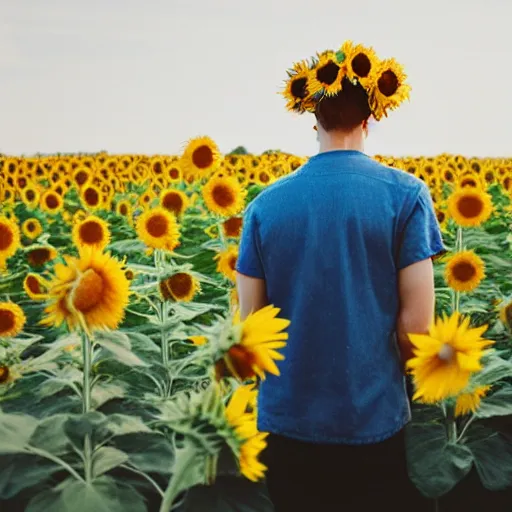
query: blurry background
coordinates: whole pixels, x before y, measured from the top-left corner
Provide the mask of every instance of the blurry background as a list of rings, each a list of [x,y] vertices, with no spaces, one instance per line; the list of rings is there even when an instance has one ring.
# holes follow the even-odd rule
[[[446,152],[475,156],[502,156],[512,154],[512,102],[510,98],[512,39],[510,32],[512,2],[501,0],[467,0],[463,2],[394,0],[314,1],[240,0],[0,0],[0,153],[21,154],[107,150],[111,153],[178,153],[187,139],[204,133],[214,138],[224,153],[242,144],[254,154],[273,148],[307,157],[317,150],[313,116],[298,117],[286,112],[284,100],[278,95],[288,66],[323,49],[336,48],[346,39],[374,46],[380,58],[394,57],[405,65],[413,89],[410,101],[373,129],[366,149],[370,154],[431,155]]]

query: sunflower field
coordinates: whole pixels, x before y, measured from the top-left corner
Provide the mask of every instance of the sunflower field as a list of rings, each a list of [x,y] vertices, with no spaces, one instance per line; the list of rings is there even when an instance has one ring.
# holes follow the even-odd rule
[[[201,137],[190,141],[180,156],[84,154],[0,158],[0,501],[9,511],[106,512],[182,511],[259,512],[272,510],[264,485],[265,467],[258,457],[265,448],[265,433],[257,431],[257,382],[268,373],[279,374],[280,349],[286,346],[288,322],[272,304],[241,321],[237,308],[235,269],[245,206],[267,186],[299,168],[308,159],[271,150],[261,155],[239,154],[221,155],[212,139]],[[457,490],[469,482],[487,500],[509,493],[512,480],[512,234],[512,159],[481,159],[445,154],[434,158],[374,156],[378,161],[424,180],[430,188],[448,252],[435,261],[437,319],[428,336],[412,336],[416,356],[409,362],[413,419],[408,428],[408,450],[411,479],[439,510],[457,510]]]

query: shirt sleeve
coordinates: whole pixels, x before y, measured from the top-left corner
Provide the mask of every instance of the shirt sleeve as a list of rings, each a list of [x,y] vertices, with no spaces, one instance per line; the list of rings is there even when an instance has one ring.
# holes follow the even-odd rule
[[[237,272],[247,276],[261,279],[265,279],[265,275],[261,255],[261,246],[258,220],[255,213],[254,202],[246,210],[244,217],[241,237],[239,247],[239,253],[236,266]]]
[[[417,262],[440,255],[446,251],[442,239],[441,232],[430,193],[426,185],[422,183],[420,190],[411,212],[405,223],[404,227],[400,235],[399,251],[398,256],[398,269],[400,270]]]

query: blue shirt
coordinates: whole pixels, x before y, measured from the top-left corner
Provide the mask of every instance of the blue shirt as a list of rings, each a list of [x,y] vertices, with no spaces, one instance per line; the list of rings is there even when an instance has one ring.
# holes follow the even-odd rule
[[[361,152],[340,150],[321,153],[313,157],[300,169],[270,186],[258,195],[246,209],[236,271],[245,275],[266,280],[268,302],[282,309],[279,316],[291,320],[287,347],[281,350],[286,359],[278,362],[281,376],[269,376],[261,383],[258,401],[258,426],[260,430],[311,442],[357,444],[379,442],[397,433],[410,420],[410,409],[396,341],[395,329],[399,305],[397,274],[399,270],[444,251],[439,227],[428,188],[422,181],[405,172],[383,166]]]

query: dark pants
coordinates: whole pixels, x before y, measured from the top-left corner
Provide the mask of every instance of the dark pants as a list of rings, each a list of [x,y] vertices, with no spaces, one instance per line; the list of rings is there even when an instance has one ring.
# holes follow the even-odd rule
[[[381,443],[370,445],[330,445],[312,444],[270,434],[267,439],[269,445],[262,455],[262,461],[268,466],[267,477],[268,492],[277,512],[375,512],[380,510],[392,512],[429,512],[433,510],[433,503],[421,496],[409,479],[407,472],[404,431]]]

